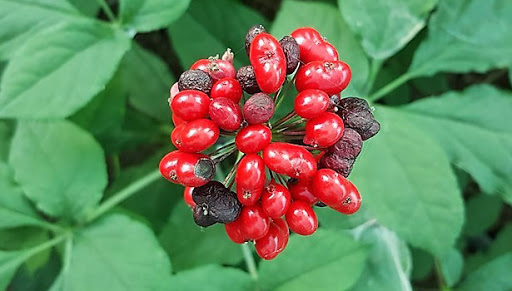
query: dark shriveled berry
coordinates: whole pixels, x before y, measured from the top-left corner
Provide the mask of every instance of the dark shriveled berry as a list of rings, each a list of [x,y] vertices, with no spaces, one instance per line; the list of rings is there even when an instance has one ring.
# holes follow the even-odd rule
[[[354,130],[350,128],[346,128],[343,133],[343,136],[333,145],[328,148],[328,153],[334,153],[341,158],[350,159],[355,159],[359,154],[361,150],[362,146],[362,139],[360,135]]]
[[[211,181],[202,186],[194,188],[192,194],[192,198],[196,205],[193,212],[194,220],[199,226],[206,227],[218,222],[221,223],[229,223],[235,221],[239,216],[241,209],[241,205],[237,198],[235,193],[226,188],[223,184],[217,181]]]
[[[253,67],[249,65],[239,68],[236,74],[236,78],[239,83],[244,91],[250,94],[254,94],[260,92],[261,92],[261,90],[258,85],[256,79]]]
[[[257,93],[250,97],[245,103],[243,109],[243,115],[245,120],[250,124],[260,124],[268,121],[273,116],[274,112],[274,102],[272,98],[268,95],[264,93]]]
[[[299,46],[297,42],[293,37],[289,36],[284,36],[279,42],[282,48],[285,55],[286,61],[286,67],[287,65],[286,73],[289,74],[293,73],[299,64],[300,53]]]
[[[327,153],[323,155],[319,162],[319,168],[325,169],[326,168],[331,169],[337,172],[343,176],[348,177],[352,169],[355,159],[351,159],[343,158],[339,156],[335,153]]]
[[[248,55],[249,55],[250,50],[250,46],[255,36],[263,32],[266,32],[265,27],[264,29],[263,25],[253,25],[248,31],[245,37],[245,49]]]
[[[380,124],[376,121],[370,108],[366,100],[360,98],[354,97],[348,97],[340,100],[339,108],[338,113],[343,120],[346,127],[351,128],[357,131],[361,135],[362,140],[366,140],[370,138],[379,132],[380,128]]]
[[[209,95],[211,89],[213,85],[213,81],[210,75],[201,70],[196,69],[194,70],[187,70],[181,74],[178,83],[178,87],[180,91],[187,90],[197,90]]]

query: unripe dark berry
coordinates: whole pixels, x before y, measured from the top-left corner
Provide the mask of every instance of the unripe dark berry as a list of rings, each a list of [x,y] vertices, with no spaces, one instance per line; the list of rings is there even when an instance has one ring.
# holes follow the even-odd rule
[[[337,172],[343,176],[348,177],[351,172],[355,159],[348,158],[344,158],[339,156],[335,153],[325,153],[320,160],[319,164],[319,168],[326,168],[331,169]]]
[[[245,37],[245,49],[248,55],[249,55],[251,43],[255,36],[263,32],[266,32],[265,27],[264,29],[263,25],[253,25],[248,31]]]
[[[354,159],[358,156],[361,151],[362,145],[362,139],[360,135],[355,130],[350,128],[346,128],[343,133],[343,136],[333,145],[328,148],[328,153],[334,153],[341,158]]]
[[[187,70],[181,74],[178,83],[178,87],[180,91],[187,90],[197,90],[202,92],[206,94],[210,93],[213,83],[213,81],[209,74],[201,70],[196,69],[194,70]]]
[[[199,226],[206,227],[218,222],[221,223],[229,223],[235,221],[239,216],[241,209],[241,205],[238,200],[235,193],[226,188],[223,184],[217,181],[211,181],[202,186],[194,188],[192,194],[192,198],[196,205],[194,208],[193,216],[195,221]]]
[[[286,73],[289,74],[293,73],[298,66],[299,64],[300,53],[298,44],[296,40],[292,37],[290,36],[284,36],[279,42],[282,48],[285,55],[286,61]]]
[[[338,113],[343,120],[346,127],[352,128],[360,134],[362,140],[366,140],[370,138],[379,132],[380,128],[379,122],[375,120],[371,109],[368,104],[366,100],[360,98],[354,97],[348,97],[340,100],[339,108]]]
[[[260,92],[261,92],[261,90],[258,85],[256,79],[256,78],[253,67],[249,65],[250,66],[246,66],[239,68],[236,74],[236,78],[239,83],[244,91],[250,94],[254,94]]]
[[[250,124],[259,124],[267,122],[273,116],[274,112],[274,102],[272,98],[268,95],[264,93],[257,93],[250,97],[245,103],[243,109],[243,115],[245,120]]]

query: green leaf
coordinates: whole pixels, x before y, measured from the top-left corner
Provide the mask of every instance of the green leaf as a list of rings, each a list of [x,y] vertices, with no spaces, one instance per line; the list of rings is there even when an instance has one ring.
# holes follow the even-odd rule
[[[137,109],[161,121],[169,122],[171,118],[168,101],[170,87],[175,81],[166,65],[159,57],[137,45],[133,45],[131,50],[126,54],[121,63],[121,70],[123,86],[128,92],[130,103]]]
[[[6,59],[19,52],[20,47],[37,35],[43,30],[58,23],[67,22],[81,19],[82,17],[75,7],[65,0],[0,0],[0,27],[2,27],[0,34],[0,60]]]
[[[427,252],[417,248],[411,248],[411,253],[413,261],[413,268],[411,276],[413,280],[423,280],[427,278],[432,272],[434,264],[434,260],[432,256]]]
[[[346,290],[355,283],[362,273],[367,255],[367,250],[365,246],[357,242],[347,234],[319,229],[314,235],[306,237],[295,235],[291,236],[288,246],[279,256],[271,261],[261,261],[259,268],[259,283],[264,290]]]
[[[185,203],[181,202],[173,210],[168,223],[164,228],[159,237],[160,242],[169,255],[173,264],[175,270],[180,270],[189,269],[200,265],[216,263],[219,264],[236,264],[242,260],[242,251],[239,245],[233,243],[227,236],[224,229],[224,225],[219,224],[206,228],[201,228],[194,223],[191,210]],[[182,196],[182,191],[167,194],[176,195],[181,198]]]
[[[470,71],[485,72],[492,68],[505,68],[512,64],[512,17],[512,2],[508,0],[491,0],[487,1],[473,0],[452,0],[448,1],[440,1],[438,8],[430,20],[428,37],[420,46],[416,52],[408,74],[415,76],[430,76],[438,72],[457,72],[461,73]]]
[[[76,7],[76,9],[77,9],[85,15],[93,17],[97,14],[100,8],[99,2],[98,1],[94,1],[74,0],[67,0]]]
[[[248,273],[242,271],[238,269],[222,267],[214,265],[210,265],[177,273],[176,275],[172,276],[170,286],[177,290],[184,291],[201,291],[206,289],[210,291],[241,290],[251,290],[253,283]]]
[[[358,240],[369,245],[369,251],[364,270],[357,283],[350,290],[413,290],[409,281],[409,277],[412,267],[411,255],[405,242],[398,238],[395,233],[381,226],[373,227],[362,233]]]
[[[25,193],[36,205],[39,209],[52,216],[79,219],[84,212],[97,204],[107,183],[107,176],[103,152],[100,146],[91,135],[67,121],[41,122],[21,121],[18,125],[12,144],[9,162],[15,173],[15,178]]]
[[[167,26],[180,17],[185,11],[189,5],[190,0],[120,0],[120,22],[129,29],[132,29],[138,32],[146,32],[158,29]]]
[[[191,3],[189,10],[177,21],[169,27],[169,34],[176,52],[183,68],[188,68],[198,59],[223,53],[227,48],[231,48],[235,55],[234,64],[236,68],[248,64],[248,60],[244,47],[244,41],[247,30],[252,26],[258,24],[266,25],[267,21],[259,13],[236,1],[232,0],[220,0],[216,1],[204,0],[196,0]]]
[[[484,251],[479,252],[467,257],[466,262],[465,271],[472,271],[476,269],[480,266],[508,252],[512,252],[512,247],[510,243],[512,240],[512,223],[509,223],[504,226],[496,236],[494,240],[488,249]]]
[[[466,216],[464,228],[464,233],[467,235],[478,235],[484,232],[498,222],[501,214],[502,206],[501,198],[494,196],[490,196],[483,194],[469,198],[466,204]]]
[[[475,271],[469,274],[466,279],[462,282],[458,289],[466,291],[473,290],[494,290],[498,291],[503,290],[503,291],[512,289],[512,279],[510,275],[510,271],[512,268],[512,252],[507,254],[503,255],[484,265]]]
[[[429,135],[412,124],[409,115],[399,110],[380,106],[375,110],[376,118],[381,124],[381,132],[363,147],[363,151],[350,177],[357,186],[370,215],[376,218],[378,222],[394,231],[401,237],[413,245],[427,250],[435,254],[440,254],[453,245],[461,229],[463,222],[463,204],[454,173],[450,167],[450,163],[441,147],[431,139]]]
[[[369,67],[368,60],[359,42],[351,32],[349,27],[345,20],[341,17],[337,8],[330,4],[318,2],[309,2],[286,0],[282,4],[271,29],[272,34],[279,38],[285,35],[289,35],[294,29],[304,26],[311,26],[318,30],[332,44],[338,49],[340,59],[347,63],[351,67],[352,73],[352,79],[349,87],[341,93],[345,96],[360,95],[365,85],[369,75]]]
[[[113,75],[124,53],[129,49],[130,41],[123,33],[98,22],[89,21],[57,26],[52,29],[33,37],[9,63],[4,73],[0,95],[0,117],[17,118],[45,118],[66,117],[85,105],[98,93],[102,90]]]
[[[475,85],[462,92],[449,92],[436,98],[427,98],[413,103],[405,108],[410,114],[410,121],[414,121],[425,130],[432,134],[441,144],[453,163],[472,175],[484,192],[492,194],[501,188],[512,179],[512,128],[504,120],[512,111],[512,96],[511,92],[501,91],[487,85]]]
[[[26,249],[37,246],[46,242],[49,238],[49,234],[47,230],[36,227],[19,227],[19,228],[0,230],[0,250],[17,251],[17,250]],[[39,268],[46,264],[50,257],[51,249],[46,249],[31,257],[25,263],[25,269],[30,272],[34,272]]]
[[[52,291],[63,290],[108,290],[112,291],[123,290],[168,290],[171,268],[170,263],[165,253],[159,245],[151,230],[142,224],[122,215],[114,214],[106,217],[83,229],[76,232],[73,237],[69,253],[65,259],[68,263],[54,283],[51,289]]]
[[[446,252],[438,258],[441,272],[444,280],[449,287],[453,287],[459,280],[462,274],[463,269],[464,265],[464,259],[460,251],[454,248],[452,248]]]
[[[421,0],[380,0],[369,2],[354,0],[337,0],[342,14],[350,27],[362,40],[362,45],[367,54],[374,59],[385,59],[390,57],[407,44],[425,25],[427,16],[437,3],[437,0],[429,0],[425,1]]]
[[[0,162],[4,162],[7,161],[8,156],[10,147],[11,139],[13,132],[13,127],[11,123],[0,121]]]
[[[7,286],[14,275],[19,266],[23,263],[26,258],[24,251],[9,251],[11,252],[0,251],[0,290],[4,290]]]

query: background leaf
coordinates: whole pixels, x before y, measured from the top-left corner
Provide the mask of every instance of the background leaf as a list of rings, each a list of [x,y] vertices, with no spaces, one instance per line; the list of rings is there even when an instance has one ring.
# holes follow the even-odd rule
[[[85,15],[93,17],[97,14],[100,8],[99,2],[98,1],[94,1],[74,0],[67,0],[76,7],[76,9],[83,13]]]
[[[239,290],[250,290],[253,283],[248,274],[238,269],[221,267],[222,266],[211,265],[197,268],[192,270],[180,272],[173,276],[172,276],[170,285],[177,290],[188,291],[196,290],[200,291],[206,288],[210,291]]]
[[[478,235],[484,232],[495,224],[500,218],[502,207],[502,203],[499,197],[481,194],[470,198],[466,204],[466,216],[464,228],[464,233],[467,235]]]
[[[23,262],[25,258],[23,251],[14,251],[8,252],[0,251],[0,289],[4,289],[6,288],[17,269]]]
[[[90,135],[71,123],[65,121],[45,122],[33,122],[25,121],[19,123],[13,141],[9,161],[15,173],[15,179],[29,198],[34,201],[37,207],[51,216],[71,218],[78,218],[91,207],[97,204],[101,198],[103,190],[108,182],[102,149]]]
[[[145,0],[120,0],[120,20],[123,25],[129,29],[133,29],[138,32],[145,32],[158,29],[167,26],[182,15],[188,7],[190,0],[153,0],[149,1]]]
[[[4,72],[0,94],[0,117],[37,118],[66,117],[83,106],[102,90],[113,75],[122,57],[129,47],[130,43],[129,39],[120,32],[116,31],[105,25],[93,22],[81,22],[72,24],[59,26],[35,37],[20,50],[18,55],[12,59]]]
[[[448,286],[451,287],[455,285],[459,280],[462,274],[464,263],[463,257],[460,251],[456,249],[452,248],[440,257],[439,255],[439,262],[440,268],[443,278]]]
[[[463,281],[459,287],[459,290],[498,290],[510,290],[512,287],[512,280],[509,272],[512,268],[512,253],[508,253],[497,258],[481,267],[467,276],[467,278]]]

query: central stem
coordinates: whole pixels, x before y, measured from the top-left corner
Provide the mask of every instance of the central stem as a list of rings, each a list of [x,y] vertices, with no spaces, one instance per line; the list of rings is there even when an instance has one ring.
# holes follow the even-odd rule
[[[245,262],[248,270],[252,279],[255,281],[258,279],[258,273],[256,267],[256,266],[253,255],[251,251],[248,246],[248,243],[243,243],[241,246]]]

